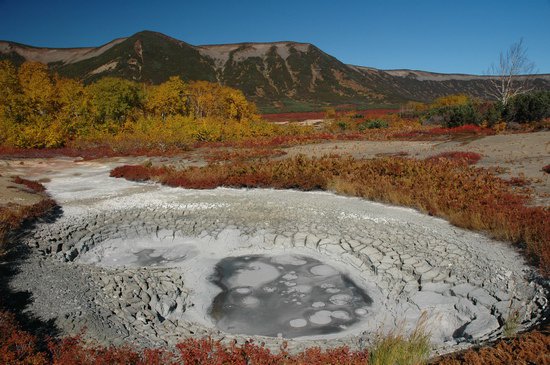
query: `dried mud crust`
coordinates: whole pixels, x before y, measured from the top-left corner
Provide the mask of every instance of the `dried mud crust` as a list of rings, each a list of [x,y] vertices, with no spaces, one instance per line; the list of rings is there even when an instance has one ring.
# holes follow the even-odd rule
[[[96,183],[100,186],[103,178],[110,185],[109,194],[93,201],[89,189],[80,202],[59,194],[69,208],[63,218],[52,224],[42,224],[23,239],[33,250],[31,256],[20,263],[21,273],[10,283],[15,289],[32,291],[35,301],[30,309],[44,319],[53,319],[65,333],[73,334],[85,327],[87,337],[105,344],[135,343],[146,347],[177,343],[184,338],[209,335],[218,338],[243,340],[252,336],[227,335],[208,322],[207,305],[213,294],[206,289],[207,263],[212,265],[220,258],[249,253],[301,253],[319,257],[339,265],[366,286],[374,301],[369,320],[348,334],[337,338],[297,339],[289,341],[290,348],[297,350],[313,345],[363,347],[379,332],[402,325],[408,328],[414,325],[423,311],[428,311],[433,338],[442,352],[464,347],[472,343],[498,337],[511,308],[520,310],[523,328],[528,328],[540,320],[547,307],[545,290],[537,281],[536,271],[523,264],[522,258],[509,247],[480,235],[453,227],[446,222],[413,211],[325,193],[308,193],[291,191],[219,189],[199,192],[126,182],[112,182],[102,171]],[[191,263],[193,256],[144,267],[130,261],[125,265],[104,265],[102,261],[126,242],[131,252],[131,243],[144,240],[165,251],[182,243],[192,244],[197,252],[203,251],[215,258]],[[256,337],[274,349],[281,344],[282,339]],[[65,179],[61,185],[51,187],[54,193],[67,183]]]

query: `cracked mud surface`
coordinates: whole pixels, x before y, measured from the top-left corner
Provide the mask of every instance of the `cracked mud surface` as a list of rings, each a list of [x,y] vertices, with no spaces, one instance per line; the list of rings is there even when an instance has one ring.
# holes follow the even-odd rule
[[[29,310],[45,319],[54,319],[63,333],[74,334],[86,326],[86,337],[107,344],[118,344],[131,341],[142,346],[173,344],[187,337],[210,335],[215,338],[244,339],[251,336],[226,333],[217,327],[210,313],[212,301],[222,290],[210,280],[220,259],[250,255],[308,257],[334,268],[348,277],[372,299],[367,318],[337,333],[301,337],[289,340],[289,348],[298,350],[308,346],[349,346],[355,349],[368,344],[374,334],[400,326],[412,329],[423,312],[427,312],[433,341],[441,350],[464,347],[473,342],[498,337],[511,308],[520,310],[523,329],[537,322],[546,308],[547,293],[536,281],[536,272],[524,264],[522,257],[505,244],[453,226],[442,220],[424,215],[412,210],[319,192],[309,193],[292,191],[219,189],[207,191],[183,190],[110,178],[108,172],[112,165],[95,162],[77,164],[53,160],[28,177],[52,179],[45,187],[63,208],[63,216],[54,223],[40,224],[22,240],[32,248],[31,254],[20,263],[20,273],[10,282],[13,290],[30,290],[34,300]],[[280,338],[257,337],[275,348],[282,342]],[[313,320],[324,321],[327,316],[324,312]]]

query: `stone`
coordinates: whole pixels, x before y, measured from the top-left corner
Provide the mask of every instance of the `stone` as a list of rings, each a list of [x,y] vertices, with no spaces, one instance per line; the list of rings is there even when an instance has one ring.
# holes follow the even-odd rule
[[[482,288],[477,288],[467,293],[468,297],[473,300],[476,304],[478,303],[485,306],[489,308],[498,301],[494,298],[494,297],[490,295],[488,291]]]
[[[434,308],[434,307],[443,308],[454,308],[454,305],[457,303],[458,299],[454,297],[443,296],[443,295],[434,292],[426,291],[419,291],[411,296],[410,301],[416,305],[417,305],[419,309]]]
[[[499,328],[500,324],[495,316],[485,314],[487,315],[482,315],[475,319],[466,326],[463,331],[463,334],[466,339],[473,340],[478,340],[483,338]]]
[[[423,291],[431,291],[440,294],[444,294],[448,292],[451,286],[449,284],[443,283],[435,283],[430,282],[423,284],[421,286]]]
[[[457,296],[466,297],[464,298],[468,297],[468,293],[469,293],[475,289],[475,287],[468,283],[463,283],[452,287],[450,290],[451,294]]]

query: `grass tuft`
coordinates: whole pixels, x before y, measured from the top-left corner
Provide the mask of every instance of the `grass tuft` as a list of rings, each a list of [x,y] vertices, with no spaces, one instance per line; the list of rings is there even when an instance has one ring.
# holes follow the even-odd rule
[[[370,352],[369,365],[416,365],[425,364],[429,357],[431,349],[430,340],[430,335],[426,328],[427,316],[423,313],[415,329],[407,336],[402,329],[398,329],[386,334],[380,335]]]

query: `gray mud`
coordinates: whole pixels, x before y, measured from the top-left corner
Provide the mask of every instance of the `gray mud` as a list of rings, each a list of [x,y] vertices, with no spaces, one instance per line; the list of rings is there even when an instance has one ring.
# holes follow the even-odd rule
[[[321,335],[340,332],[361,321],[368,313],[372,299],[348,277],[332,267],[307,256],[268,256],[253,255],[249,256],[224,258],[216,265],[215,275],[210,279],[224,290],[214,298],[210,312],[214,319],[218,328],[225,332],[237,334],[292,338],[304,336]]]

